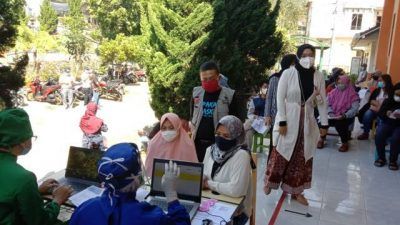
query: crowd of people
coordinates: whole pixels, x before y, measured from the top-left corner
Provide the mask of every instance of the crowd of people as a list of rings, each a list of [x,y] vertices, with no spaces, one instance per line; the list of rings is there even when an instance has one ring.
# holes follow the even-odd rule
[[[236,92],[229,87],[227,78],[222,75],[216,63],[207,61],[200,68],[201,86],[195,87],[191,97],[191,118],[187,128],[177,114],[165,112],[149,138],[146,161],[142,164],[138,146],[130,143],[122,143],[106,148],[102,135],[108,129],[104,121],[96,116],[98,105],[90,96],[89,77],[85,86],[87,109],[80,122],[80,127],[83,132],[83,147],[106,151],[98,164],[98,173],[105,189],[101,197],[91,199],[78,207],[73,214],[70,225],[113,224],[190,224],[189,215],[179,201],[176,189],[179,167],[171,161],[165,165],[165,173],[162,179],[162,187],[169,205],[167,214],[158,207],[135,199],[138,188],[144,183],[145,177],[151,176],[154,158],[204,163],[204,172],[202,186],[216,193],[232,197],[245,197],[232,221],[234,225],[246,224],[253,212],[252,206],[253,194],[252,170],[256,169],[251,154],[253,136],[257,131],[251,126],[255,119],[261,119],[272,136],[264,179],[264,191],[267,195],[274,189],[280,188],[301,204],[308,205],[308,201],[303,194],[304,190],[311,188],[313,161],[316,149],[325,147],[329,127],[335,127],[341,141],[340,152],[349,151],[356,116],[363,125],[363,133],[358,137],[359,141],[368,139],[372,126],[376,124],[377,133],[375,139],[378,156],[374,164],[380,167],[386,164],[385,146],[390,142],[390,170],[396,170],[400,143],[400,83],[393,85],[389,75],[382,75],[377,72],[370,78],[366,72],[366,65],[362,65],[362,70],[356,83],[352,83],[343,69],[335,68],[328,80],[315,68],[314,61],[316,50],[312,45],[306,44],[299,47],[296,54],[285,55],[281,62],[281,70],[260,84],[255,96],[249,100],[248,117],[244,124],[238,117],[240,106]],[[0,184],[3,188],[0,192],[0,204],[7,206],[7,210],[0,210],[0,224],[57,224],[57,216],[60,207],[72,193],[71,187],[61,186],[54,180],[47,180],[38,188],[34,174],[17,164],[17,157],[28,153],[32,146],[33,133],[27,113],[21,109],[8,109],[0,112]],[[54,195],[54,201],[44,205],[40,196],[45,193]],[[68,90],[71,80],[64,77],[62,83]],[[361,99],[358,89],[364,93]]]

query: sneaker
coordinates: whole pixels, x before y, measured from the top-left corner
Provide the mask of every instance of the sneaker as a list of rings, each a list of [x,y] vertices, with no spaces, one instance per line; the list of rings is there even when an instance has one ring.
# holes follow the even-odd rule
[[[348,143],[343,143],[339,149],[338,148],[339,152],[347,152],[349,150],[349,146]]]
[[[364,133],[360,135],[360,137],[359,135],[357,139],[360,140],[368,140],[369,138],[369,133]]]

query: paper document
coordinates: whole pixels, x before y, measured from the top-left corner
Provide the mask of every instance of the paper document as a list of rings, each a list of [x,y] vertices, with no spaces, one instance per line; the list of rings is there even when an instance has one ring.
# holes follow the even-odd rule
[[[265,121],[263,117],[259,117],[255,119],[252,124],[252,127],[257,133],[264,134],[269,130],[269,126],[267,126],[265,125]]]
[[[203,212],[199,211],[197,212],[195,217],[193,218],[192,225],[200,225],[202,224],[202,220],[207,219],[213,220],[213,224],[226,224],[224,223],[220,223],[224,221],[229,222],[237,207],[237,205],[235,205],[223,202],[218,202],[213,206],[212,206],[208,212]]]
[[[86,201],[93,198],[101,196],[102,192],[103,194],[103,189],[92,185],[84,190],[70,197],[69,200],[77,207]]]

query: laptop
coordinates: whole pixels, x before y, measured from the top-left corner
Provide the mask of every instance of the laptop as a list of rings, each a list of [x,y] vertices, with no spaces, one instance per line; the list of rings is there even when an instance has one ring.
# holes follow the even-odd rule
[[[57,179],[61,185],[71,185],[74,190],[74,194],[79,192],[83,190],[92,185],[96,186],[100,186],[100,182],[98,178],[97,164],[103,155],[103,151],[70,146],[68,160],[64,178]]]
[[[203,163],[196,163],[180,161],[172,160],[177,164],[180,169],[180,175],[177,182],[177,192],[180,204],[185,207],[190,216],[191,219],[193,219],[200,205],[201,201],[202,186],[203,168]],[[152,205],[156,205],[163,209],[164,213],[168,211],[168,204],[166,200],[164,192],[161,185],[162,176],[164,175],[165,171],[165,163],[169,163],[169,160],[159,159],[154,159],[151,184],[151,189],[149,195],[146,201]]]

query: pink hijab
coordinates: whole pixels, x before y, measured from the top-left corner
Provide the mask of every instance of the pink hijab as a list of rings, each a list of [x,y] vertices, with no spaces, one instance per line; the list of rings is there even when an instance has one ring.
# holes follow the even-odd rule
[[[103,120],[97,117],[96,118],[96,114],[98,107],[94,102],[90,102],[87,106],[84,116],[82,116],[80,123],[80,127],[82,131],[86,134],[94,134],[98,132],[100,130],[103,123]]]
[[[149,143],[148,148],[148,152],[145,164],[146,175],[151,177],[153,166],[153,159],[156,158],[177,160],[193,162],[198,162],[198,160],[193,140],[189,136],[182,126],[181,120],[176,114],[172,113],[167,113],[162,116],[160,123],[160,128],[167,119],[171,122],[175,129],[178,133],[177,137],[172,141],[168,142],[163,138],[161,134],[161,130],[154,136]]]
[[[351,82],[349,77],[345,75],[338,77],[341,82],[341,83],[346,85],[346,89],[344,91],[340,91],[337,87],[329,93],[328,98],[329,105],[330,105],[332,109],[335,116],[339,116],[343,114],[348,110],[351,108],[352,103],[359,100],[359,97],[352,86],[351,87]]]

